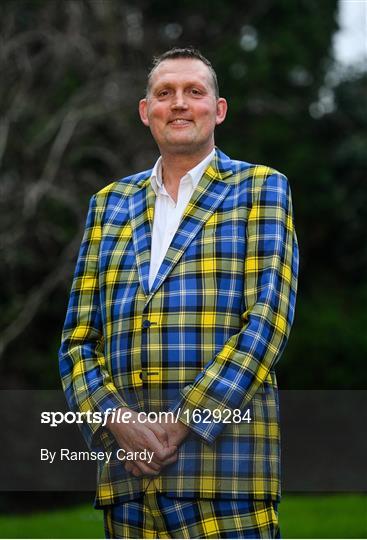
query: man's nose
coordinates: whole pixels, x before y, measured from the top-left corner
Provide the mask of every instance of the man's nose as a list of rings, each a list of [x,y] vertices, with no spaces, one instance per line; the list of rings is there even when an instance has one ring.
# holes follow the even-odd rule
[[[187,104],[184,93],[179,91],[175,93],[175,94],[171,105],[172,109],[185,109],[187,108]]]

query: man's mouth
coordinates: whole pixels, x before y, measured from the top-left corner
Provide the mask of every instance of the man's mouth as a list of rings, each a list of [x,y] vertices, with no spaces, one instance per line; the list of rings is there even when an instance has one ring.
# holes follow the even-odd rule
[[[177,118],[169,122],[170,124],[177,125],[185,125],[191,122],[190,120],[181,118]]]

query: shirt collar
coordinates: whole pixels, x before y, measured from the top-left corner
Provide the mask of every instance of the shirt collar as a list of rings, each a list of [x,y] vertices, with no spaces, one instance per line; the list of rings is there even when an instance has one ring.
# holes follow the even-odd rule
[[[190,177],[192,184],[194,190],[210,163],[213,159],[215,154],[215,148],[205,158],[194,167],[190,170],[189,170],[185,176],[181,178]],[[156,195],[158,195],[158,193],[162,187],[163,183],[162,178],[162,157],[160,156],[156,162],[153,168],[150,179],[152,187]]]

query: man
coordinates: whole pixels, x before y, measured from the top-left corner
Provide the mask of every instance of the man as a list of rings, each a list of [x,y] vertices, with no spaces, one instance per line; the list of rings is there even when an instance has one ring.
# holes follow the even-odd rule
[[[214,129],[226,118],[227,102],[219,96],[216,75],[209,61],[194,49],[172,49],[157,59],[149,75],[146,97],[139,102],[140,120],[149,127],[162,155],[152,169],[112,183],[92,197],[77,265],[60,349],[60,369],[67,401],[73,410],[108,413],[113,409],[126,416],[119,423],[111,413],[106,424],[85,422],[82,429],[90,448],[112,452],[112,459],[99,467],[96,508],[104,508],[107,538],[261,538],[278,537],[277,506],[280,497],[278,399],[274,367],[286,344],[294,314],[298,266],[298,248],[293,223],[291,197],[286,177],[271,168],[232,160],[214,146]],[[134,458],[121,462],[119,448]],[[141,412],[149,413],[149,423]]]

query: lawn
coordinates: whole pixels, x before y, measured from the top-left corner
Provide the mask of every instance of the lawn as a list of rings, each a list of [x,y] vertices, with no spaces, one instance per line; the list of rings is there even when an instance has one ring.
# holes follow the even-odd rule
[[[367,496],[361,495],[299,495],[289,494],[284,496],[279,509],[280,521],[283,538],[367,538]],[[103,529],[102,512],[85,505],[70,509],[41,513],[24,516],[0,516],[0,538],[104,538]]]

